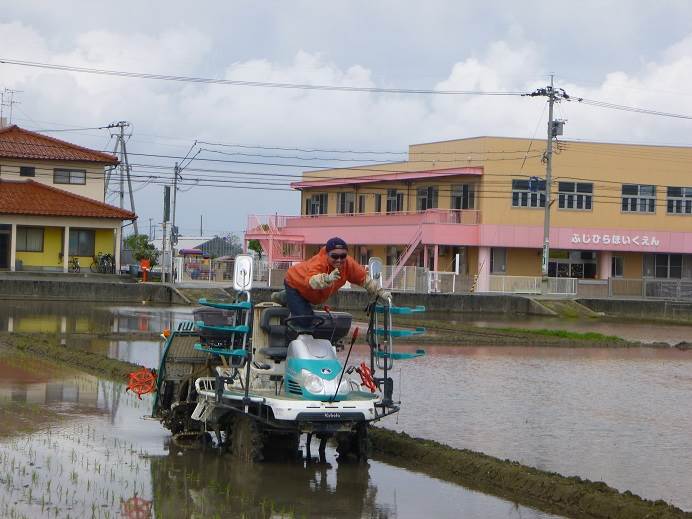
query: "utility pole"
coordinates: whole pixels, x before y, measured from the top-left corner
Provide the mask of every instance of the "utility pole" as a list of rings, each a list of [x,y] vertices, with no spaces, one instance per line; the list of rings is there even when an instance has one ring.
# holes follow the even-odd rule
[[[14,100],[14,95],[23,91],[6,88],[5,87],[1,93],[0,91],[0,121],[4,116],[4,108],[7,107],[9,108],[9,115],[7,121],[8,126],[12,124],[13,110],[13,106],[16,104],[20,104],[20,102]],[[10,99],[6,100],[6,97]]]
[[[177,189],[177,185],[180,174],[180,168],[177,161],[174,166],[173,194],[171,228],[171,237],[170,241],[171,247],[170,261],[171,283],[175,283],[175,276],[173,275],[174,255],[175,248],[174,247],[177,243],[176,211]]]
[[[127,181],[127,188],[129,193],[130,207],[131,212],[135,212],[135,206],[130,173],[131,173],[127,154],[125,128],[129,127],[130,123],[126,121],[121,121],[108,125],[107,128],[118,128],[119,132],[115,134],[116,138],[116,143],[114,149],[114,154],[119,157],[120,161],[119,168],[120,172],[119,185],[119,207],[124,209],[125,185],[125,181]],[[111,170],[106,175],[106,180],[104,186],[104,201],[107,195],[108,187],[110,182]],[[133,225],[135,234],[139,234],[137,220],[134,220]]]
[[[563,129],[564,121],[554,121],[554,103],[563,99],[570,99],[563,89],[554,89],[554,77],[551,73],[550,80],[550,85],[532,92],[529,96],[541,96],[548,97],[549,108],[547,130],[547,145],[546,152],[544,157],[546,165],[545,192],[543,243],[541,270],[542,283],[541,284],[541,293],[546,295],[549,291],[549,286],[548,272],[550,253],[550,223],[552,199],[551,197],[552,185],[552,169],[553,141],[558,135],[562,135]]]
[[[204,215],[200,214],[200,232],[199,236],[202,237],[203,235],[203,216]]]

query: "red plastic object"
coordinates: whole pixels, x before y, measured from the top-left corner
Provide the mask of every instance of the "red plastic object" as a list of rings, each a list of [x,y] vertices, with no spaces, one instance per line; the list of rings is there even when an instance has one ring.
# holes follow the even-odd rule
[[[157,376],[155,371],[145,368],[141,368],[141,369],[131,373],[128,376],[128,384],[126,391],[132,391],[137,394],[138,397],[141,401],[141,395],[154,392],[156,388],[156,384]]]

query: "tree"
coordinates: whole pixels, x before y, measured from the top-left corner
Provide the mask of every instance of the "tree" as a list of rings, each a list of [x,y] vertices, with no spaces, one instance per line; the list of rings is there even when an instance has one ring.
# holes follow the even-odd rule
[[[261,259],[263,251],[263,249],[259,241],[255,239],[253,239],[249,241],[248,245],[248,249],[255,251],[257,253],[259,258]]]
[[[124,241],[125,246],[131,250],[136,261],[139,261],[143,259],[148,259],[152,267],[157,264],[158,256],[159,254],[154,245],[150,243],[148,235],[144,234],[134,234],[127,237]]]

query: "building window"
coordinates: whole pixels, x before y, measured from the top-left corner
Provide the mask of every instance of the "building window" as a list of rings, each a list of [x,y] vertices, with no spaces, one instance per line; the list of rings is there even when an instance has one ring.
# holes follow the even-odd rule
[[[17,252],[43,252],[44,234],[43,228],[25,227],[19,227],[18,225],[16,233],[16,248]]]
[[[546,198],[545,194],[546,186],[545,180],[539,180],[535,182],[535,190],[530,189],[530,181],[521,179],[512,179],[512,207],[543,208],[545,207]]]
[[[558,207],[561,209],[592,210],[593,183],[564,182],[558,182]]]
[[[490,274],[506,274],[506,266],[507,248],[491,248],[491,257]]]
[[[622,212],[633,212],[654,213],[656,202],[656,188],[654,185],[622,184]]]
[[[86,184],[86,170],[55,169],[54,170],[54,175],[53,182],[56,184]]]
[[[394,246],[390,246],[385,250],[387,250],[386,261],[386,265],[393,266],[397,264],[399,259],[399,250]]]
[[[459,210],[466,209],[474,209],[475,205],[475,187],[471,184],[462,184],[458,185],[453,185],[451,191],[451,209]]]
[[[355,210],[355,193],[351,192],[341,192],[337,194],[337,214],[353,214]]]
[[[644,277],[660,278],[665,279],[681,279],[683,272],[683,255],[679,254],[644,254]]]
[[[21,177],[35,177],[35,167],[25,166],[20,166],[20,169],[19,173]]]
[[[403,193],[398,192],[396,189],[388,189],[387,192],[386,209],[387,213],[399,212],[403,211]]]
[[[611,261],[611,277],[624,277],[624,260],[623,256],[612,256]]]
[[[361,265],[367,265],[371,256],[372,256],[372,250],[360,247],[360,251],[359,256],[359,261]]]
[[[328,197],[327,193],[320,193],[318,194],[313,194],[306,199],[305,215],[314,215],[327,214],[327,205]]]
[[[358,213],[365,213],[365,209],[366,197],[365,195],[359,195],[358,198]]]
[[[379,214],[382,210],[382,195],[380,194],[375,194],[375,212]]]
[[[692,187],[667,187],[667,214],[683,214],[688,215],[692,214]]]
[[[429,187],[417,188],[416,210],[421,211],[438,207],[438,186],[429,186]]]
[[[95,233],[93,230],[79,229],[70,230],[69,243],[69,255],[74,256],[93,257],[95,254]]]

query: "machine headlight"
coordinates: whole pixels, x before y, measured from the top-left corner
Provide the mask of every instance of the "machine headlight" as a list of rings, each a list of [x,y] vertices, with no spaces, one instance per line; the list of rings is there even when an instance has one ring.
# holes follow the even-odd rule
[[[323,392],[324,388],[323,382],[321,378],[305,370],[301,370],[304,377],[304,386],[307,391],[313,394],[319,394]]]

